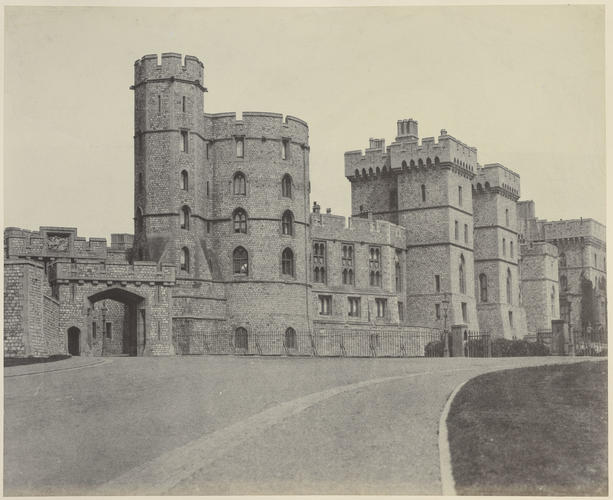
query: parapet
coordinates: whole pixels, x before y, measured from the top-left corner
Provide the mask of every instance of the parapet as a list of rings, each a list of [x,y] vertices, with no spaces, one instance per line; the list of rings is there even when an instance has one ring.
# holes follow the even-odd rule
[[[205,122],[205,136],[215,141],[239,136],[264,140],[273,139],[273,140],[286,139],[308,146],[308,125],[305,121],[290,115],[285,116],[279,113],[263,112],[242,112],[242,119],[237,119],[236,113],[232,112],[213,114],[204,114]]]
[[[182,54],[176,53],[162,53],[161,57],[156,54],[145,55],[140,59],[136,61],[134,66],[135,72],[134,84],[137,85],[145,81],[161,79],[174,78],[196,82],[202,85],[204,76],[204,65],[197,57],[186,55],[183,60]]]
[[[575,238],[593,238],[604,244],[606,241],[606,227],[602,224],[590,218],[586,219],[580,219],[553,221],[547,221],[543,222],[544,239],[548,241]]]
[[[106,238],[92,238],[88,239],[77,236],[77,229],[66,227],[40,227],[38,231],[32,231],[16,228],[6,228],[5,233],[5,242],[6,252],[9,258],[21,257],[44,258],[76,258],[105,259],[107,254]]]
[[[555,245],[545,242],[533,242],[520,245],[520,254],[522,258],[526,257],[549,256],[556,258],[558,257],[558,249]]]
[[[133,283],[137,285],[142,284],[158,284],[171,285],[175,283],[175,266],[166,264],[158,268],[157,262],[141,262],[137,261],[132,264],[124,263],[117,263],[79,262],[75,263],[63,262],[58,262],[54,264],[50,273],[52,280],[65,283],[73,281],[91,282],[110,285]]]
[[[310,217],[311,229],[311,237],[314,239],[321,238],[360,243],[379,244],[388,244],[398,248],[405,248],[406,244],[406,231],[404,227],[382,220],[376,220],[372,218],[352,217],[346,218],[342,216],[330,214],[311,213]]]
[[[477,149],[467,145],[448,134],[446,130],[442,129],[437,143],[434,137],[426,137],[421,139],[421,144],[417,136],[417,122],[413,119],[397,121],[399,134],[394,142],[384,150],[380,148],[371,148],[364,150],[353,150],[345,153],[345,176],[350,180],[377,175],[377,167],[382,175],[389,171],[396,171],[435,167],[445,164],[472,177],[477,167]]]
[[[494,190],[501,192],[516,200],[520,197],[520,175],[499,163],[492,163],[477,168],[477,174],[473,181],[474,192],[477,194]]]

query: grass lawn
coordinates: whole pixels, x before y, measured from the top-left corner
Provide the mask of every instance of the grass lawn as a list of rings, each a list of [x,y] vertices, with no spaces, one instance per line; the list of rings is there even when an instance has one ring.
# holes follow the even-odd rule
[[[51,355],[53,356],[37,358],[36,357],[18,358],[4,358],[4,366],[7,367],[43,363],[58,361],[70,358],[70,355]]]
[[[458,495],[509,495],[604,496],[608,495],[607,416],[607,361],[600,361],[509,370],[479,376],[467,383],[454,399],[447,421],[453,472]]]

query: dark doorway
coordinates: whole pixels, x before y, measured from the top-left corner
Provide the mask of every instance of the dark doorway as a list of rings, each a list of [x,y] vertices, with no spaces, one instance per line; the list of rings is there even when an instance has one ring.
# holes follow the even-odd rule
[[[80,356],[80,331],[77,327],[72,327],[68,329],[67,335],[68,353],[74,356]]]

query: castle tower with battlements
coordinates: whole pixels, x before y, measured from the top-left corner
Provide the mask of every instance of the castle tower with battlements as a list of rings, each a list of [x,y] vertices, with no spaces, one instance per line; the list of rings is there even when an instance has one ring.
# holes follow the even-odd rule
[[[520,194],[520,176],[500,164],[494,163],[477,168],[477,173],[472,183],[474,215],[475,263],[475,293],[480,327],[504,338],[521,338],[526,330],[525,310],[522,306],[523,301],[520,292],[520,280],[519,265],[520,251],[518,237],[517,211],[516,204]]]
[[[345,153],[345,174],[352,186],[352,211],[354,215],[367,212],[374,217],[396,223],[406,229],[406,318],[410,324],[444,327],[445,319],[444,302],[449,301],[446,324],[466,324],[472,329],[478,328],[474,291],[473,224],[471,183],[477,163],[477,150],[461,142],[442,130],[437,143],[433,137],[424,138],[419,142],[417,120],[399,120],[396,140],[386,148],[383,140],[371,140],[370,148],[364,152],[352,151]]]

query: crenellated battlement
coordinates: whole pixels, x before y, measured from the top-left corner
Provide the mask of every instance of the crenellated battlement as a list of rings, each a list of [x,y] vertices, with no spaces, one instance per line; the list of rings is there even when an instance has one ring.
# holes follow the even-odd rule
[[[558,249],[555,245],[545,242],[532,242],[520,245],[520,253],[522,257],[535,256],[543,256],[547,255],[557,259],[558,255]]]
[[[556,240],[560,240],[574,238],[593,238],[603,243],[606,243],[606,227],[593,219],[589,218],[587,219],[578,219],[554,221],[542,221],[542,225],[544,237],[547,241]]]
[[[310,219],[311,227],[311,235],[313,239],[321,238],[375,244],[387,244],[399,248],[404,248],[406,245],[406,231],[404,227],[393,224],[387,221],[377,220],[371,218],[351,217],[347,218],[343,216],[329,214],[311,213]]]
[[[427,168],[442,165],[449,166],[472,177],[477,167],[477,149],[467,145],[449,134],[443,129],[437,141],[434,137],[417,138],[417,122],[411,119],[398,121],[399,134],[396,139],[384,152],[382,148],[369,148],[364,151],[360,150],[349,151],[345,153],[345,176],[350,180],[376,175],[379,167],[379,173],[383,174],[389,171],[398,171],[415,168]],[[371,138],[371,146],[374,144]]]
[[[146,81],[173,78],[190,81],[197,82],[202,86],[204,75],[204,65],[198,58],[188,55],[184,57],[178,53],[162,53],[161,56],[154,54],[145,55],[134,63],[134,82],[135,86],[140,84]]]
[[[237,137],[243,137],[247,139],[272,140],[288,139],[301,144],[308,146],[308,123],[294,116],[268,112],[243,112],[241,118],[237,118],[237,114],[233,112],[213,114],[204,114],[205,122],[205,136],[214,141]]]
[[[510,197],[516,201],[520,195],[520,175],[499,163],[493,163],[478,167],[476,176],[473,180],[473,190],[477,195],[483,193],[495,190]]]
[[[162,265],[160,270],[155,262],[137,262],[132,264],[122,263],[78,262],[77,263],[61,262],[54,263],[50,270],[51,281],[56,281],[60,283],[79,282],[96,282],[111,285],[116,284],[120,285],[129,283],[134,284],[157,284],[172,285],[175,281],[175,265]]]

